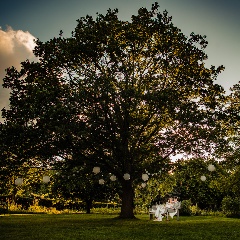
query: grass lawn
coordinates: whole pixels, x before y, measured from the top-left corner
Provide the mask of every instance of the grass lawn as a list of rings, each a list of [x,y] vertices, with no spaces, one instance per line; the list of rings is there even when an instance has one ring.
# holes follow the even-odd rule
[[[179,221],[174,218],[167,222],[165,218],[162,222],[150,221],[148,215],[137,215],[137,220],[124,220],[116,219],[116,215],[86,214],[64,214],[66,215],[41,214],[31,215],[10,215],[0,216],[0,239],[3,240],[51,240],[73,240],[77,239],[88,240],[113,240],[117,239],[124,240],[155,240],[159,239],[164,240],[190,240],[194,239],[199,240],[225,240],[223,239],[231,240],[240,239],[240,219],[235,219],[220,217],[206,217],[202,216],[198,217],[180,217]]]

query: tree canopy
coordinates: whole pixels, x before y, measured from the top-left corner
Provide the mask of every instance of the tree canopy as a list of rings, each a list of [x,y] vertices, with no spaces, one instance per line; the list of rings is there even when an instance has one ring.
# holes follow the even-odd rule
[[[122,208],[120,216],[124,218],[133,218],[134,185],[140,183],[143,172],[153,173],[162,168],[172,154],[184,153],[203,154],[217,146],[221,125],[217,123],[222,114],[224,88],[214,82],[224,66],[206,68],[205,63],[207,56],[204,51],[207,46],[206,36],[192,33],[189,37],[185,36],[179,28],[175,27],[167,11],[159,12],[159,5],[155,2],[150,10],[141,7],[136,16],[132,16],[131,21],[118,20],[118,10],[108,10],[106,15],[98,14],[95,20],[90,16],[80,18],[71,37],[64,38],[62,31],[59,36],[44,43],[37,39],[34,53],[39,60],[38,62],[23,61],[21,71],[8,67],[3,86],[11,90],[10,109],[3,109],[4,124],[2,134],[8,143],[8,151],[16,155],[17,160],[27,161],[32,157],[38,157],[49,164],[60,164],[62,168],[66,163],[75,166],[98,166],[105,171],[115,175],[122,186]],[[126,173],[131,177],[125,180]],[[62,160],[56,160],[58,155]],[[8,137],[11,132],[13,137]]]

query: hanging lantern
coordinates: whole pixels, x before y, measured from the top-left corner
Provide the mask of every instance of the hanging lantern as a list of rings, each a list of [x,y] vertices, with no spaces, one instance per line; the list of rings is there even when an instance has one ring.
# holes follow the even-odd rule
[[[206,181],[206,176],[201,176],[201,180],[204,181]]]
[[[46,183],[50,182],[50,177],[48,176],[43,176],[43,182]]]
[[[15,185],[19,186],[20,185],[23,183],[23,179],[22,178],[19,178],[15,179]]]
[[[93,167],[93,172],[94,174],[98,174],[100,171],[100,167]]]
[[[142,179],[143,181],[147,181],[149,177],[148,174],[142,174]]]
[[[208,166],[208,170],[211,171],[215,171],[216,168],[215,167],[213,164],[211,164]]]
[[[143,188],[147,187],[146,186],[146,183],[142,183],[141,186]]]
[[[99,179],[99,184],[102,185],[105,183],[104,179]]]
[[[126,180],[130,180],[130,174],[126,173],[123,175],[124,180],[125,179]]]
[[[116,181],[116,176],[115,175],[111,175],[110,178],[111,181]]]

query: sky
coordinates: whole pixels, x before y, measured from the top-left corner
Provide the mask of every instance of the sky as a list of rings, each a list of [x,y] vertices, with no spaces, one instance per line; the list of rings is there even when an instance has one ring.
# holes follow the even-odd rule
[[[36,60],[32,52],[34,46],[33,39],[38,38],[44,42],[58,36],[61,29],[64,37],[69,37],[77,24],[76,20],[87,15],[91,15],[95,18],[97,13],[106,14],[107,10],[117,8],[119,11],[119,19],[124,20],[130,20],[132,15],[136,15],[139,8],[145,7],[150,10],[151,6],[156,0],[151,1],[147,0],[67,0],[42,0],[38,1],[30,0],[1,0],[0,11],[0,85],[5,74],[5,68],[13,66],[20,70],[20,62],[27,59],[32,60]],[[240,7],[240,0],[159,0],[160,11],[167,10],[170,16],[172,16],[174,25],[181,29],[184,34],[188,36],[192,32],[197,34],[206,35],[209,44],[205,51],[208,55],[207,66],[215,66],[224,65],[226,69],[219,76],[216,82],[224,87],[226,93],[230,93],[229,88],[240,81],[240,77],[238,73],[240,66]],[[1,86],[0,87],[0,109],[8,106],[9,92]]]

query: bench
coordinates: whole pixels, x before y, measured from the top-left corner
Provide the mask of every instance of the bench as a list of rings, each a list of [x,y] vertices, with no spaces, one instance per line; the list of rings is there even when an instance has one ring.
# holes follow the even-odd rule
[[[158,207],[160,207],[161,208],[160,213],[162,216],[166,215],[166,219],[169,220],[169,215],[172,219],[175,215],[177,216],[177,220],[179,220],[179,211],[181,207],[181,202],[178,202],[174,203],[174,204],[173,208],[163,208],[163,205],[154,205],[150,208],[149,209],[149,214],[150,220],[156,219],[155,218],[156,212]]]
[[[181,207],[181,202],[178,202],[174,203],[174,209],[169,209],[169,207],[166,211],[167,215],[167,220],[169,220],[169,214],[172,219],[175,215],[177,216],[177,220],[179,220],[179,211]]]
[[[155,218],[155,214],[157,209],[157,205],[153,205],[150,209],[149,207],[149,214],[150,220],[156,219]]]

